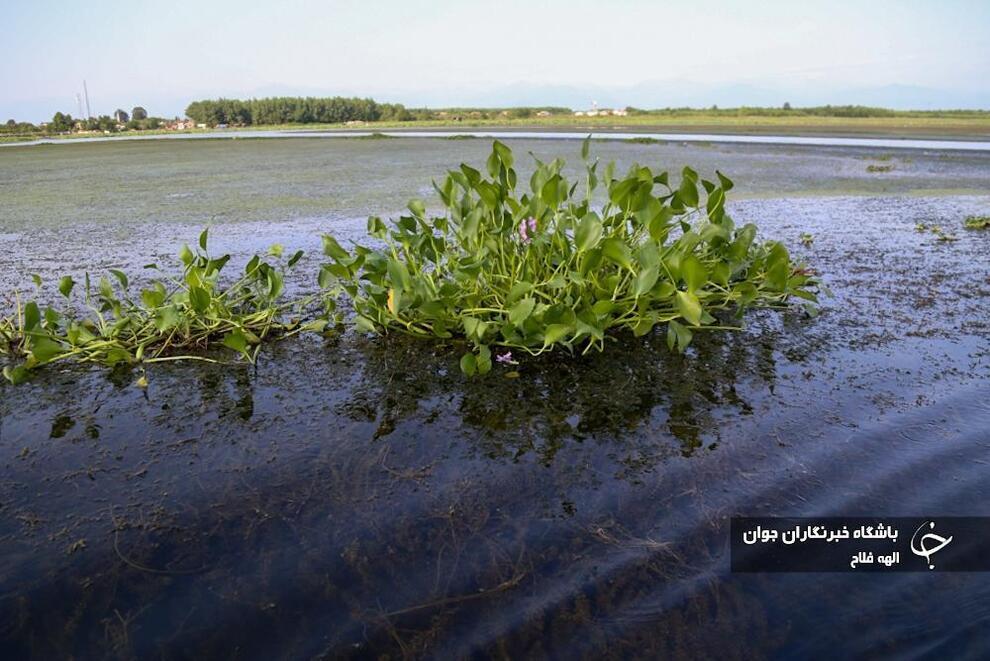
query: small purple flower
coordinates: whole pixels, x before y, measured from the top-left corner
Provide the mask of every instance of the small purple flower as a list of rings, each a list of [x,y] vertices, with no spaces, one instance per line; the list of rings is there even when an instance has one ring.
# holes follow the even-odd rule
[[[522,243],[527,244],[532,240],[531,233],[535,234],[537,227],[537,223],[536,219],[531,217],[532,218],[525,219],[520,222],[519,229],[519,233]]]
[[[511,351],[507,351],[504,353],[496,356],[496,361],[501,364],[516,364],[516,361],[513,361]]]

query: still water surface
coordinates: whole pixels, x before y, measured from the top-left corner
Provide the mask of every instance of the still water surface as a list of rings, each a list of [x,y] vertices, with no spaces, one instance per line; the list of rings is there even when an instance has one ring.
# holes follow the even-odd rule
[[[903,149],[977,151],[990,151],[990,141],[893,138],[853,138],[829,136],[789,136],[640,132],[609,131],[605,132],[586,131],[480,130],[387,130],[376,131],[279,129],[281,130],[215,131],[192,133],[137,135],[126,135],[85,138],[89,142],[136,140],[286,138],[296,137],[319,138],[356,138],[381,136],[397,138],[459,138],[466,137],[507,140],[582,140],[589,136],[596,140],[651,140],[688,143],[707,142],[734,144],[777,145]],[[5,143],[11,145],[73,144],[74,140],[57,139],[41,139],[20,143]]]

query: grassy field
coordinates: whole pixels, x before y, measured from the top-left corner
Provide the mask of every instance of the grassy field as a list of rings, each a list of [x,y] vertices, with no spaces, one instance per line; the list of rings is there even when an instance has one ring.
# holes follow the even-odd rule
[[[262,125],[225,129],[229,131],[290,130],[449,130],[481,128],[498,128],[504,130],[616,131],[635,132],[689,133],[854,137],[925,138],[984,140],[990,139],[990,112],[951,112],[943,113],[901,112],[885,117],[840,117],[793,114],[771,115],[736,114],[724,111],[685,110],[638,114],[626,116],[582,117],[560,114],[547,117],[514,118],[502,117],[491,119],[475,118],[465,113],[459,121],[454,114],[450,118],[399,122],[372,122],[354,125],[334,124],[302,124]],[[140,132],[144,135],[211,132],[215,129],[194,129],[180,132],[160,130]],[[86,139],[89,135],[55,136],[60,139]],[[4,142],[31,138],[0,138]],[[126,131],[115,135],[135,135],[139,132]]]
[[[990,115],[976,116],[905,116],[860,118],[805,116],[735,116],[718,113],[664,114],[598,117],[552,116],[543,118],[438,120],[368,124],[380,128],[425,128],[448,129],[460,127],[497,127],[522,129],[531,128],[573,130],[734,134],[855,136],[969,138],[981,139],[990,138]]]

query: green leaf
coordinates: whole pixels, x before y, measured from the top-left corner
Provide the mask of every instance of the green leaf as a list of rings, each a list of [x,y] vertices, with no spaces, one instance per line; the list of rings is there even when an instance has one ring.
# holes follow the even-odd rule
[[[524,281],[520,281],[513,284],[506,298],[506,303],[511,305],[523,296],[528,293],[533,289],[532,283]]]
[[[621,239],[614,237],[604,241],[602,245],[604,257],[624,268],[632,271],[632,258],[631,251],[628,245]]]
[[[37,288],[41,289],[43,282],[39,274],[35,273],[31,275],[32,280]]]
[[[277,299],[281,294],[284,288],[284,278],[280,272],[273,270],[269,270],[267,274],[268,286],[268,297],[272,300]]]
[[[519,327],[526,321],[532,313],[535,307],[535,300],[530,296],[519,301],[509,310],[508,317],[510,323],[514,326]]]
[[[721,171],[716,170],[716,174],[721,186],[722,190],[726,192],[733,188],[734,184],[730,179],[720,172]]]
[[[586,161],[588,159],[590,148],[591,134],[587,134],[589,135],[582,141],[581,154],[581,158]]]
[[[489,323],[473,317],[463,317],[462,322],[465,332],[465,336],[469,339],[479,342],[484,341],[485,336],[489,328]]]
[[[209,228],[205,228],[199,236],[198,242],[200,247],[203,251],[207,251],[208,236]]]
[[[683,353],[692,340],[692,332],[677,321],[671,320],[668,324],[667,342],[668,348],[672,350],[676,347],[679,352]]]
[[[193,261],[195,257],[193,253],[187,244],[184,244],[179,253],[179,259],[184,265],[189,266]]]
[[[465,353],[460,360],[460,368],[463,373],[469,377],[474,375],[477,371],[477,361],[473,353]]]
[[[188,292],[190,307],[197,313],[202,313],[207,310],[211,302],[211,297],[208,291],[201,287],[194,286],[190,288]]]
[[[113,347],[105,353],[104,362],[111,367],[119,363],[129,363],[133,361],[132,355],[125,349],[121,347]]]
[[[127,275],[123,272],[119,270],[115,269],[109,269],[109,271],[118,281],[123,289],[127,289],[129,285],[129,281]]]
[[[304,250],[297,250],[293,255],[287,262],[287,267],[291,268],[302,258],[304,254]]]
[[[59,291],[64,297],[69,298],[70,294],[76,283],[70,276],[65,276],[60,279],[58,287]]]
[[[179,313],[174,306],[169,306],[160,309],[156,312],[154,320],[154,325],[159,332],[164,332],[172,328],[178,324],[180,319]]]
[[[65,351],[62,345],[46,337],[34,337],[31,341],[31,354],[40,365],[49,361]]]
[[[678,196],[685,206],[690,207],[697,207],[699,202],[699,194],[697,188],[696,181],[685,174],[678,190]],[[686,173],[689,169],[685,168]]]
[[[166,292],[160,284],[154,288],[142,290],[141,293],[141,299],[145,306],[151,309],[156,308],[162,305],[166,297]]]
[[[680,274],[684,281],[688,291],[694,293],[708,282],[708,273],[701,261],[692,253],[682,260],[680,267]]]
[[[490,372],[492,368],[491,352],[488,346],[484,345],[478,347],[478,354],[475,361],[478,374],[480,375],[484,375]]]
[[[270,245],[268,250],[268,254],[280,259],[284,252],[284,245],[277,243]]]
[[[638,273],[634,281],[633,294],[637,298],[644,295],[650,291],[656,283],[659,277],[658,267],[653,266],[644,269]]]
[[[343,248],[340,245],[335,238],[327,234],[322,235],[323,249],[324,254],[338,261],[346,259],[351,255]]]
[[[335,281],[336,277],[328,267],[324,266],[320,269],[318,276],[318,284],[323,289],[329,289]]]
[[[375,323],[366,317],[361,315],[356,315],[354,321],[355,324],[358,329],[368,332],[376,333],[378,329]]]
[[[603,232],[603,227],[602,223],[595,214],[587,214],[579,223],[575,232],[575,244],[579,252],[585,252],[593,248],[598,244]]]
[[[426,211],[425,203],[420,199],[411,199],[407,205],[408,208],[416,218],[425,219]]]
[[[29,375],[28,369],[22,365],[16,366],[4,366],[2,372],[4,377],[13,385],[18,385],[26,381]]]
[[[239,329],[235,329],[226,335],[223,340],[223,345],[242,354],[246,354],[249,344],[247,336]]]
[[[697,326],[700,324],[702,313],[700,302],[695,294],[688,292],[678,291],[676,295],[676,302],[678,311],[685,320],[692,325]]]
[[[30,301],[24,307],[24,331],[29,332],[35,329],[40,325],[41,317],[40,309],[35,301]]]
[[[403,291],[408,290],[412,288],[412,281],[404,263],[394,258],[389,258],[387,267],[389,278],[394,288]]]
[[[387,231],[387,227],[380,217],[374,216],[368,217],[367,226],[367,233],[374,238],[383,239],[385,238]]]
[[[603,299],[595,302],[592,306],[591,310],[596,317],[602,317],[610,313],[616,307],[616,303],[615,303],[609,299]]]
[[[102,297],[109,301],[114,301],[115,299],[113,288],[109,280],[101,276],[99,284],[99,290]]]
[[[511,149],[503,143],[497,140],[493,140],[493,149],[496,154],[503,165],[507,168],[511,167],[513,165],[514,159]]]
[[[551,324],[544,330],[544,346],[550,346],[562,340],[573,332],[573,326],[569,324]]]

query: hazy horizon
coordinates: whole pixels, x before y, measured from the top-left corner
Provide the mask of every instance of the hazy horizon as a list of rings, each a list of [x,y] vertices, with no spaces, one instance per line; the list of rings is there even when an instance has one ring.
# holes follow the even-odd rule
[[[218,6],[184,7],[112,0],[97,9],[42,1],[8,9],[2,29],[6,66],[0,74],[0,120],[44,121],[57,111],[80,114],[76,98],[87,80],[93,116],[141,105],[155,116],[181,115],[189,102],[200,98],[332,95],[359,96],[416,107],[548,105],[582,108],[591,106],[681,107],[858,104],[904,109],[990,108],[990,82],[983,71],[990,60],[990,3],[962,0],[951,2],[876,2],[866,6],[846,0],[801,3],[698,0],[694,2],[651,3],[632,0],[528,3],[508,0],[497,8],[460,2],[380,2],[292,0],[273,7],[251,0],[234,9]]]

